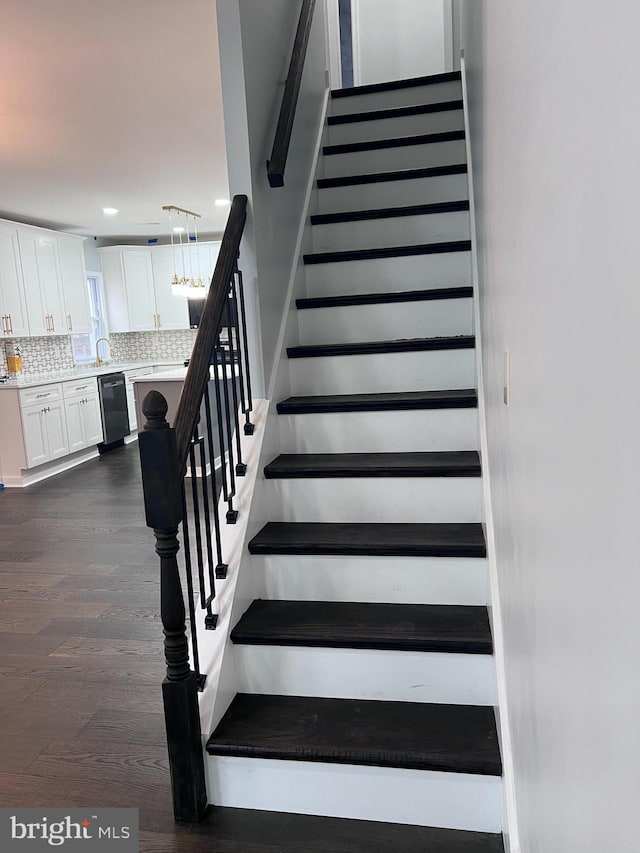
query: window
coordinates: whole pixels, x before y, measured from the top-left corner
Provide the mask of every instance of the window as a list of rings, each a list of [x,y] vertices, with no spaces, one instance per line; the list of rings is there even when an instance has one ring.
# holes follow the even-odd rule
[[[75,335],[71,336],[75,364],[84,364],[95,361],[96,356],[95,349],[97,340],[102,337],[108,337],[108,330],[104,300],[102,274],[97,272],[92,272],[87,274],[87,282],[92,330],[87,334]]]

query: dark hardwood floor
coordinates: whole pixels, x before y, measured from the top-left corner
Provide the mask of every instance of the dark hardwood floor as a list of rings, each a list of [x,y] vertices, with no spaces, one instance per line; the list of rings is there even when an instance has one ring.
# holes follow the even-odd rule
[[[177,826],[173,819],[161,699],[161,684],[164,672],[159,604],[159,572],[151,533],[145,526],[136,443],[32,487],[0,490],[0,806],[124,806],[140,808],[141,851],[200,853],[324,853],[469,852],[502,849],[495,838],[386,824],[230,809],[213,809],[198,826]]]

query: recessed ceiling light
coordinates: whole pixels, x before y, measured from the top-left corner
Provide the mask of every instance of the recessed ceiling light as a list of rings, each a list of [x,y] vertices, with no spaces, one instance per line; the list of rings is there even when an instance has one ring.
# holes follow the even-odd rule
[[[106,208],[102,208],[103,213],[108,216],[112,216],[117,214],[119,211],[118,209],[110,207],[104,207]]]
[[[174,227],[173,228],[173,232],[176,233],[184,233],[186,229],[182,226],[176,226]]]
[[[214,203],[217,206],[222,207],[230,205],[230,200],[225,198],[219,198],[221,199],[216,199]]]

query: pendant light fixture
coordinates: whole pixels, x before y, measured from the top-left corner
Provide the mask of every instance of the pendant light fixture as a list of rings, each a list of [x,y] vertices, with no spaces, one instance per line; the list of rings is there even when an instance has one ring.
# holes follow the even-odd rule
[[[189,298],[206,299],[207,292],[200,268],[201,260],[198,245],[197,219],[201,218],[199,214],[173,205],[166,205],[161,208],[168,213],[172,253],[173,271],[170,284],[173,295]]]

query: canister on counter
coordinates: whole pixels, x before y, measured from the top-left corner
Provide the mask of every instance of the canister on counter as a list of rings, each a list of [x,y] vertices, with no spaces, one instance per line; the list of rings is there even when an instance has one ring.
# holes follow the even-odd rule
[[[8,341],[5,345],[5,352],[7,364],[7,370],[10,375],[20,375],[23,370],[23,363],[21,349],[20,345],[9,342]]]

